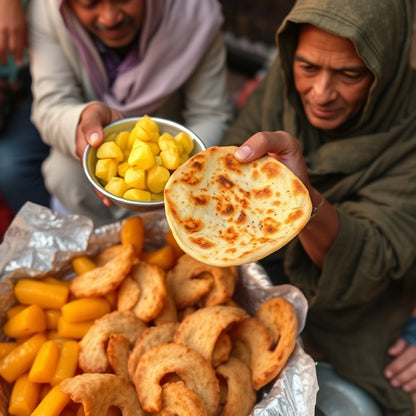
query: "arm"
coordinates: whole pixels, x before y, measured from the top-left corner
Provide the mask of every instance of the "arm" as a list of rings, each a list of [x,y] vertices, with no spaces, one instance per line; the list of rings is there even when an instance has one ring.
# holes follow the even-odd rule
[[[183,89],[184,95],[184,106],[183,115],[186,126],[192,130],[205,142],[208,147],[217,144],[223,135],[230,116],[230,111],[227,94],[226,81],[226,52],[222,37],[219,31],[203,58],[190,78],[186,83]]]
[[[5,64],[7,63],[7,53],[10,53],[15,59],[16,65],[22,65],[23,53],[27,46],[27,29],[23,6],[19,0],[0,0],[0,63]]]

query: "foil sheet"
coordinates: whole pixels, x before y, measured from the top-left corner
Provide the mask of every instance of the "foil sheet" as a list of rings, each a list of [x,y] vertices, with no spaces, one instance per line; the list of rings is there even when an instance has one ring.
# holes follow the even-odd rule
[[[94,229],[91,219],[81,216],[70,216],[58,214],[44,207],[28,202],[21,209],[10,226],[0,247],[0,325],[5,324],[5,313],[16,301],[13,295],[13,285],[16,280],[24,277],[41,278],[50,275],[63,279],[71,277],[72,270],[71,263],[72,259],[83,254],[94,255],[104,248],[119,242],[120,222]],[[259,392],[258,401],[249,416],[314,416],[318,385],[314,360],[302,350],[300,339],[285,367],[275,380]],[[257,263],[250,263],[239,267],[240,279],[235,291],[234,299],[251,314],[254,314],[260,303],[273,296],[282,296],[294,304],[297,313],[300,333],[304,326],[308,307],[306,299],[299,289],[290,285],[273,286],[264,269]],[[163,211],[141,213],[146,229],[145,249],[159,248],[164,242],[164,233],[168,228]],[[0,333],[0,341],[4,338],[4,334]]]

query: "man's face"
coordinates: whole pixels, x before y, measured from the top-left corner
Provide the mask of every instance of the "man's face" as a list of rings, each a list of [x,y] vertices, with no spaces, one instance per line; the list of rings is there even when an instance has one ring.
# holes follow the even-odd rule
[[[67,0],[69,5],[81,23],[88,31],[94,35],[105,45],[111,48],[122,48],[127,46],[134,40],[142,25],[144,10],[144,0]]]
[[[314,127],[325,130],[330,130],[338,128],[360,112],[367,99],[373,76],[371,72],[357,53],[353,44],[350,40],[336,36],[310,25],[305,25],[300,29],[298,41],[293,64],[293,70],[295,86],[300,96],[308,120]]]

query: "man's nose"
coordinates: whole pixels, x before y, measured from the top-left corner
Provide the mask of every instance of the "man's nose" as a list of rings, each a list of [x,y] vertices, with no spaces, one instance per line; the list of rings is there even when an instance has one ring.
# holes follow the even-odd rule
[[[337,96],[337,92],[335,86],[335,82],[333,77],[330,73],[326,72],[321,72],[315,77],[313,85],[313,94],[314,98],[318,104],[324,104],[335,99]]]
[[[97,19],[99,24],[104,27],[112,27],[119,23],[123,20],[123,15],[120,9],[117,5],[110,1],[111,2],[103,2],[99,12],[98,19]]]

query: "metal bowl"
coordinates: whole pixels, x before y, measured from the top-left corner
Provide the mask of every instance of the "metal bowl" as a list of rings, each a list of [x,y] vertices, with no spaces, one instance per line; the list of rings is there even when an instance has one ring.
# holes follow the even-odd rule
[[[84,171],[89,181],[96,190],[105,196],[114,203],[128,210],[142,212],[161,209],[164,205],[164,201],[154,201],[148,202],[131,200],[115,196],[107,191],[95,175],[95,168],[97,161],[96,152],[97,148],[87,145],[83,155],[83,163]],[[154,117],[150,117],[158,124],[160,133],[166,132],[174,136],[181,132],[185,132],[189,134],[193,140],[194,144],[194,148],[191,156],[206,149],[205,145],[197,135],[187,128],[178,123],[165,119]],[[109,125],[104,128],[104,132],[105,136],[109,136],[113,133],[117,133],[121,131],[131,131],[140,117],[135,118],[128,118],[120,120]]]

